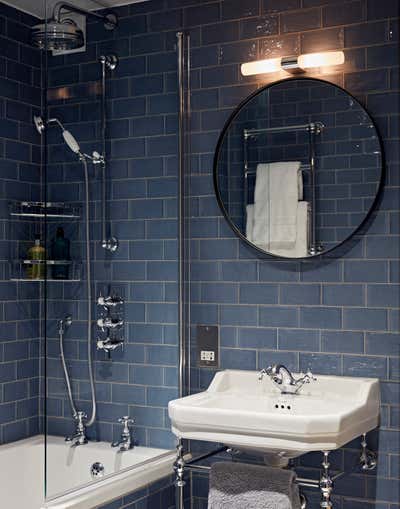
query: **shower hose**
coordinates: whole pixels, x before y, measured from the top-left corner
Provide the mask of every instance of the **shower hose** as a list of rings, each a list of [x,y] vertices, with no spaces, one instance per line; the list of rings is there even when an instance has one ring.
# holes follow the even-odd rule
[[[81,161],[84,167],[85,185],[85,220],[86,238],[85,242],[86,246],[86,271],[87,293],[87,344],[88,366],[91,395],[92,410],[90,418],[85,423],[86,427],[92,426],[96,418],[96,400],[93,369],[92,346],[92,287],[91,274],[90,251],[90,217],[89,194],[89,185],[88,166],[85,158],[81,156]],[[61,360],[64,372],[68,395],[74,419],[77,419],[78,413],[73,396],[68,368],[65,361],[64,344],[64,338],[65,328],[60,324],[59,331],[59,339]]]

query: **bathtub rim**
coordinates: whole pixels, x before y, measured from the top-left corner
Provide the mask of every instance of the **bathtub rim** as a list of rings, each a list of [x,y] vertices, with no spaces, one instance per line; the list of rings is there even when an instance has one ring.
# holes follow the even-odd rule
[[[163,452],[153,457],[121,469],[116,472],[112,472],[99,479],[92,479],[91,481],[63,491],[50,496],[46,496],[44,502],[48,504],[48,503],[56,501],[64,497],[70,497],[82,490],[93,487],[100,487],[108,480],[121,476],[125,477],[124,474],[132,473],[137,469],[144,468],[149,464],[153,465],[156,462],[165,458],[169,458],[172,453],[175,459],[174,450],[161,449]],[[49,439],[55,441],[58,446],[64,440],[58,436],[48,435],[46,444],[49,444]],[[100,443],[110,447],[107,442],[88,441],[88,445],[95,445]],[[156,449],[151,447],[141,446],[141,448]],[[40,509],[43,509],[48,506],[45,506]],[[40,436],[44,438],[44,434]]]
[[[132,467],[128,467],[118,472],[110,474],[97,482],[93,482],[67,491],[47,499],[42,503],[41,509],[85,509],[94,508],[113,501],[143,488],[172,474],[176,453],[172,450],[165,450],[165,453],[157,456],[153,459],[146,460]],[[44,435],[40,434],[32,437],[28,437],[17,441],[0,445],[0,450],[8,450],[18,447],[22,447],[27,444],[44,446]],[[43,476],[45,469],[45,464],[43,460]],[[43,458],[45,454],[43,446]]]
[[[130,494],[170,475],[173,473],[173,464],[176,456],[175,452],[167,452],[162,458],[158,457],[153,460],[149,460],[141,467],[126,469],[122,472],[111,475],[98,483],[97,482],[72,490],[68,493],[46,500],[41,509],[85,509],[94,508]]]

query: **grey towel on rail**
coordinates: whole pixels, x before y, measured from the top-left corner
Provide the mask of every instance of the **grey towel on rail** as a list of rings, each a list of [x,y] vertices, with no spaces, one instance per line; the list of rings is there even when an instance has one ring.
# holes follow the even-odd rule
[[[220,462],[212,465],[210,475],[210,486],[208,502],[208,509],[300,509],[300,500],[298,488],[294,481],[296,476],[293,471],[262,466],[228,462]]]

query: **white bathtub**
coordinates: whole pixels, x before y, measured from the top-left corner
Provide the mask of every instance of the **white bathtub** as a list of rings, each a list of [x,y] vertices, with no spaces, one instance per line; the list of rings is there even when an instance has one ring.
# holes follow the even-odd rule
[[[45,502],[44,495],[44,437],[38,436],[10,444],[0,446],[0,481],[1,507],[12,509],[91,509],[143,487],[163,477],[172,473],[172,466],[175,456],[174,452],[161,449],[137,447],[130,451],[119,453],[108,444],[92,442],[83,446],[72,448],[60,437],[49,437],[47,447],[47,497]],[[101,462],[105,468],[105,478],[93,481],[89,470],[94,462]]]

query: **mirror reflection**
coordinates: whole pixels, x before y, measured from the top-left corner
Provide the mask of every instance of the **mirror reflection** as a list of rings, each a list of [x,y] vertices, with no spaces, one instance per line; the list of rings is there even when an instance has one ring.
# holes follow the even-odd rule
[[[217,196],[222,210],[235,231],[258,249],[275,256],[289,258],[304,258],[324,253],[342,243],[356,231],[372,209],[382,177],[382,157],[379,137],[371,117],[353,97],[338,86],[316,79],[300,78],[278,82],[261,90],[242,105],[231,118],[224,130],[218,146],[214,173]]]

